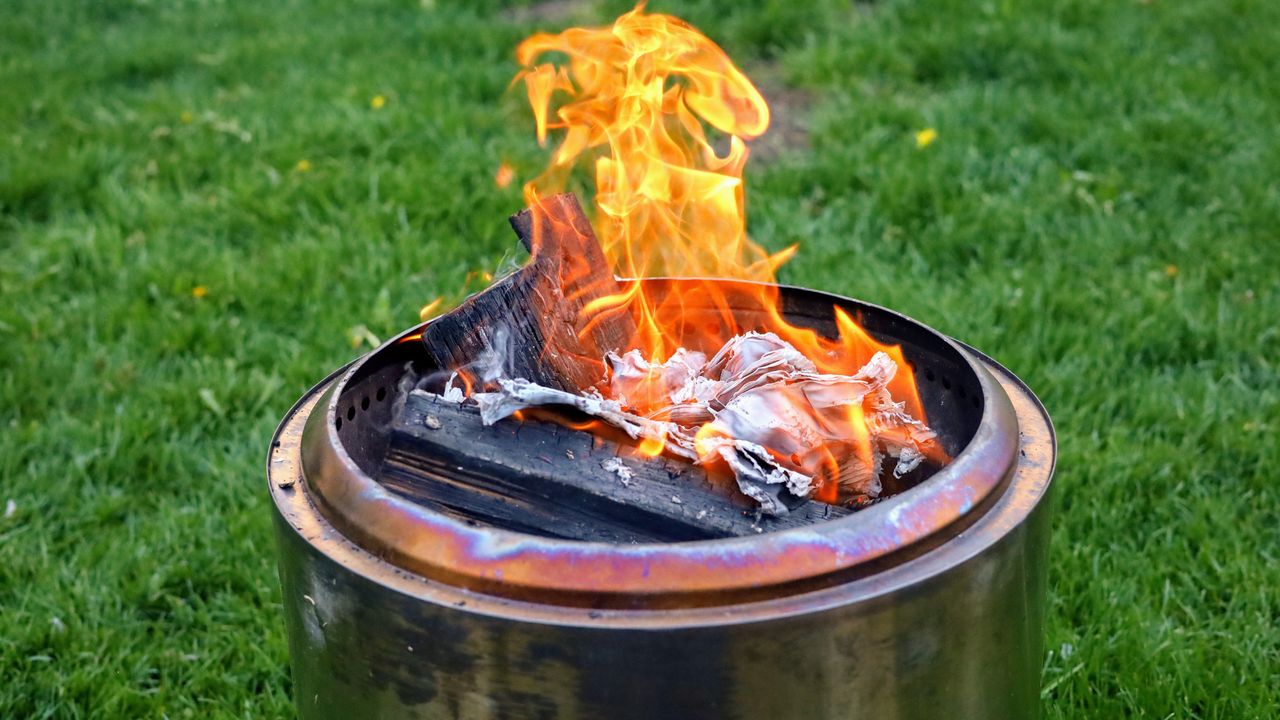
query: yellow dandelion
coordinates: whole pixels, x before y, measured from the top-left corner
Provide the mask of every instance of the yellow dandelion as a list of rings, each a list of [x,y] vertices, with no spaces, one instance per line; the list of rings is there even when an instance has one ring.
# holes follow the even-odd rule
[[[191,291],[192,296],[197,299],[202,299],[206,297],[208,293],[208,289],[202,285],[198,285],[193,287]]]
[[[312,164],[309,160],[305,159],[300,159],[295,166],[295,170],[300,173],[304,173],[309,172],[312,168]]]
[[[181,123],[186,124],[191,124],[194,120],[194,115],[191,111],[187,110],[180,113],[179,119]]]
[[[499,188],[507,188],[514,178],[514,169],[506,163],[501,163],[496,172],[494,178],[495,185]]]
[[[1179,273],[1179,268],[1173,264],[1169,264],[1164,267],[1164,272],[1167,277],[1171,278],[1175,277]]]
[[[383,108],[386,103],[386,98],[380,94],[372,97],[370,101],[370,107],[375,110]]]
[[[925,148],[934,142],[938,136],[936,129],[929,127],[921,130],[915,133],[915,140],[917,148],[921,149]]]

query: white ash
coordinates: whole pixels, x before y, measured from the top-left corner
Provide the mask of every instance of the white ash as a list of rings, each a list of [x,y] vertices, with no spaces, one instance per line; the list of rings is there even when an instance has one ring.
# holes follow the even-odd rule
[[[458,373],[454,371],[446,382],[441,394],[441,396],[444,400],[461,404],[465,401],[466,397],[464,388],[458,381]]]
[[[608,458],[601,462],[601,468],[618,476],[623,485],[629,485],[634,476],[633,471],[629,468],[617,457]]]
[[[679,429],[672,423],[657,421],[624,411],[620,403],[591,393],[578,394],[539,385],[522,378],[498,378],[493,383],[495,391],[472,394],[472,398],[478,404],[483,422],[488,426],[524,408],[551,405],[568,406],[576,408],[584,413],[598,418],[624,431],[633,439],[662,440]],[[692,453],[688,459],[696,459],[696,453]],[[692,445],[691,437],[688,444],[691,451]]]
[[[679,349],[664,363],[648,363],[637,350],[605,356],[608,398],[594,389],[578,394],[541,386],[521,378],[504,377],[500,363],[489,363],[484,392],[472,394],[487,425],[525,408],[550,405],[569,406],[620,429],[634,439],[662,440],[667,451],[699,464],[718,457],[733,471],[741,491],[759,503],[762,513],[784,515],[788,510],[780,495],[782,490],[801,498],[813,493],[834,457],[839,470],[836,479],[843,497],[875,498],[881,492],[880,473],[884,458],[893,458],[896,477],[911,471],[925,459],[925,449],[933,443],[936,435],[891,397],[887,387],[899,368],[886,353],[878,352],[854,375],[821,374],[811,360],[773,333],[747,332],[732,339],[708,361],[703,353]],[[849,437],[849,413],[861,413],[869,434],[865,439]],[[635,406],[659,407],[645,416],[627,410]]]
[[[441,387],[440,382],[445,372],[418,373],[412,362],[406,362],[392,394],[391,412],[387,421],[380,427],[384,431],[390,431],[395,418],[401,416],[409,396],[416,391],[436,393],[436,388],[440,388],[438,395],[444,399],[461,404],[467,399],[457,371],[451,373]]]
[[[742,492],[758,502],[765,512],[772,515],[784,515],[788,510],[774,492],[770,492],[771,486],[781,485],[796,497],[806,497],[814,490],[812,477],[780,465],[762,445],[745,440],[730,438],[714,438],[704,443],[704,448],[708,448],[726,462],[734,473]]]

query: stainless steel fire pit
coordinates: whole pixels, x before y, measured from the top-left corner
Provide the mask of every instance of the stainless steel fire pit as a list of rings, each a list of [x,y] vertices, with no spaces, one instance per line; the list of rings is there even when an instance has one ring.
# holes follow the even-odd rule
[[[267,459],[269,484],[277,511],[281,574],[299,716],[310,718],[927,718],[1030,718],[1038,715],[1049,488],[1056,451],[1049,417],[1025,384],[990,359],[904,316],[862,302],[804,289],[783,288],[784,311],[791,322],[834,335],[833,304],[848,310],[873,336],[902,345],[930,421],[953,461],[917,485],[845,518],[749,537],[682,543],[618,545],[557,540],[462,522],[431,511],[385,489],[374,478],[387,444],[386,431],[405,370],[428,371],[420,345],[397,338],[319,383],[285,416]],[[652,292],[680,292],[682,280],[650,280]]]

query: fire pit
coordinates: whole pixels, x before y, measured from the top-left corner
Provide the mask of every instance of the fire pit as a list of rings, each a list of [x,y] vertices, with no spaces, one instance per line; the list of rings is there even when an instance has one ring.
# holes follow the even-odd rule
[[[660,544],[611,544],[556,540],[456,520],[394,493],[374,479],[385,457],[391,420],[406,372],[430,369],[414,328],[325,380],[298,402],[279,428],[267,467],[276,508],[285,604],[300,717],[627,717],[844,718],[869,710],[882,717],[923,718],[943,708],[954,717],[1035,717],[1037,710],[1048,511],[1042,502],[1051,480],[1055,450],[1051,426],[1039,402],[1017,378],[981,354],[897,313],[850,299],[798,288],[781,288],[788,319],[826,333],[834,332],[833,304],[858,316],[869,333],[902,345],[930,419],[953,460],[919,485],[850,515],[802,527],[728,539]],[[680,291],[681,280],[650,280],[665,292]]]
[[[282,421],[267,468],[278,521],[282,579],[299,715],[304,718],[781,718],[922,717],[1025,718],[1037,715],[1048,492],[1055,452],[1051,425],[1039,402],[1017,378],[981,354],[889,309],[775,282],[774,273],[794,249],[770,254],[746,237],[743,173],[747,139],[765,132],[770,112],[758,92],[719,48],[684,22],[636,8],[608,28],[532,36],[518,51],[541,140],[552,129],[566,132],[547,172],[525,186],[529,208],[510,219],[532,260],[442,316],[411,329],[315,386]],[[574,196],[559,192],[580,159],[595,167],[595,228]],[[728,151],[717,153],[706,127],[728,136]],[[538,61],[545,54],[572,58],[565,68]]]

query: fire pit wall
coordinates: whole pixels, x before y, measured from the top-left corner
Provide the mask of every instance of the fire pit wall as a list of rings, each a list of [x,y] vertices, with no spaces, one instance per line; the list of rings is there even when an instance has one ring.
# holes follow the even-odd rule
[[[1042,502],[1050,483],[1055,450],[1051,426],[1034,396],[1012,375],[982,356],[901,315],[848,299],[800,289],[783,289],[788,319],[833,334],[832,303],[841,304],[875,336],[901,343],[918,381],[923,403],[953,462],[909,490],[852,516],[804,528],[727,541],[621,546],[560,541],[456,524],[386,493],[371,479],[386,448],[386,431],[408,363],[422,362],[416,344],[392,342],[322,382],[297,404],[281,425],[267,465],[277,512],[281,573],[299,717],[451,718],[464,717],[565,718],[719,717],[732,718],[1020,718],[1037,716],[1048,507]]]

